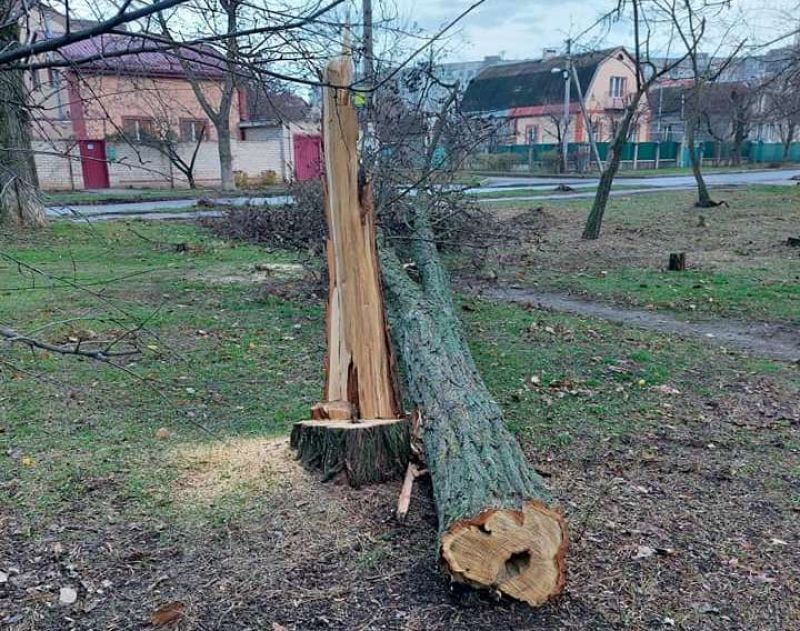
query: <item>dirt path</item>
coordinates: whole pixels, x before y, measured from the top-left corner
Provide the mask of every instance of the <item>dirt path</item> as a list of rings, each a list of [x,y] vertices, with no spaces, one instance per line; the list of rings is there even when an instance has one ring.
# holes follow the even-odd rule
[[[800,330],[789,325],[761,322],[747,322],[723,319],[708,321],[688,321],[673,314],[625,308],[608,303],[576,298],[567,294],[547,293],[518,288],[484,287],[477,292],[482,296],[497,300],[532,305],[538,308],[600,318],[645,329],[675,334],[687,337],[699,337],[716,344],[738,348],[756,356],[783,361],[800,361]]]

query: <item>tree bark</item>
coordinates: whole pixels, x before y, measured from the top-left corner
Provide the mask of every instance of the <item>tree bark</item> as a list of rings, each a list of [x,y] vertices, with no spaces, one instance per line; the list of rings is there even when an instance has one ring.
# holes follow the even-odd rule
[[[28,99],[23,70],[7,70],[0,72],[0,224],[23,227],[41,227],[47,224],[45,210],[39,195],[39,187],[31,141],[30,114],[27,104]],[[0,48],[18,46],[19,26],[15,23],[0,29]]]
[[[464,338],[452,304],[449,281],[439,259],[425,211],[418,206],[410,252],[420,276],[420,284],[411,279],[392,249],[381,247],[381,259],[390,327],[410,404],[420,409],[427,464],[432,480],[439,525],[441,563],[453,579],[475,587],[494,590],[535,606],[561,592],[565,581],[566,525],[560,513],[550,507],[553,499],[540,476],[528,465],[524,453],[505,425],[501,411],[483,383]]]
[[[218,143],[218,149],[220,164],[221,186],[222,190],[231,191],[236,189],[233,171],[233,158],[231,146],[231,137],[229,123],[226,119],[217,125]]]
[[[693,90],[691,103],[689,109],[689,114],[686,124],[686,139],[689,150],[690,163],[697,187],[698,198],[695,207],[708,208],[717,206],[718,204],[712,200],[702,174],[700,157],[698,157],[695,144],[696,140],[696,132],[699,126],[701,107],[701,85],[696,85]]]
[[[631,123],[638,107],[639,96],[630,106],[624,117],[610,150],[607,164],[602,173],[594,201],[583,231],[582,239],[593,240],[599,237],[604,216],[614,179],[619,169],[622,154],[622,150],[627,139]]]

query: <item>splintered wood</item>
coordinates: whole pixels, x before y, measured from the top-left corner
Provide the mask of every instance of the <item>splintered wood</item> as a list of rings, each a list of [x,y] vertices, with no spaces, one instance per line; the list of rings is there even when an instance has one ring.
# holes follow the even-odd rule
[[[326,213],[329,230],[327,253],[330,283],[327,317],[328,350],[326,372],[325,401],[314,408],[313,418],[388,419],[397,418],[398,414],[386,328],[375,238],[375,216],[370,185],[359,186],[359,165],[357,148],[359,128],[356,112],[351,103],[349,89],[329,86],[349,86],[353,81],[352,58],[344,55],[332,60],[327,67],[323,97],[323,128],[326,174]]]
[[[323,131],[325,158],[325,210],[328,227],[327,254],[329,277],[329,291],[326,320],[327,349],[323,400],[311,409],[311,420],[296,423],[291,434],[291,444],[305,465],[322,473],[325,480],[341,473],[353,487],[401,476],[409,460],[409,432],[406,420],[398,418],[399,414],[377,256],[375,214],[370,185],[359,181],[358,137],[359,125],[348,87],[353,83],[352,59],[348,54],[332,59],[326,70],[323,97]]]

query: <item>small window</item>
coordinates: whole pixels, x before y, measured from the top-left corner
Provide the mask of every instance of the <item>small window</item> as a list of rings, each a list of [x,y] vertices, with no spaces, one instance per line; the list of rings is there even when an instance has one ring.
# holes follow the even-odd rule
[[[539,136],[539,130],[537,125],[528,125],[526,128],[526,136],[527,144],[537,144]]]
[[[624,96],[626,92],[626,77],[612,76],[610,79],[610,96],[613,98],[618,98]]]
[[[50,68],[48,70],[48,81],[50,86],[54,88],[59,87],[61,79],[61,74],[59,70]]]
[[[181,119],[180,124],[180,136],[182,141],[187,142],[196,142],[208,139],[208,126],[206,121],[201,119]]]
[[[129,140],[142,141],[155,137],[155,125],[153,119],[147,118],[141,118],[127,117],[123,119],[123,131]]]
[[[35,69],[31,71],[31,82],[33,90],[39,90],[41,87],[41,80],[40,73],[39,69]]]

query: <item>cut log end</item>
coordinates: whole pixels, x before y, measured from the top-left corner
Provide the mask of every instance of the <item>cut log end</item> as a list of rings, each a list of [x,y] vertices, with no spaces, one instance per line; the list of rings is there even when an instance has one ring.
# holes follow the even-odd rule
[[[565,557],[568,540],[565,520],[559,513],[534,500],[524,504],[521,510],[503,509],[491,509],[484,511],[475,518],[454,523],[441,537],[441,555],[444,566],[454,580],[479,588],[493,590],[536,607],[560,593],[565,583]]]
[[[356,488],[366,485],[402,477],[406,469],[410,455],[408,422],[404,419],[366,420],[357,422],[329,420],[309,420],[295,423],[291,433],[290,446],[297,451],[298,458],[307,468],[320,472],[326,480],[341,474],[345,476],[349,485]]]

